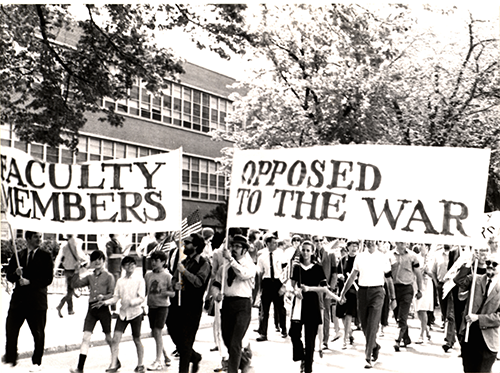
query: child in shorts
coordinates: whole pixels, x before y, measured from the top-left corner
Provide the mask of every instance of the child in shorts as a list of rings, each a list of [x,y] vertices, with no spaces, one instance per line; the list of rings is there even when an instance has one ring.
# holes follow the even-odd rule
[[[90,290],[89,301],[89,308],[84,323],[84,331],[82,343],[80,349],[79,361],[76,369],[70,369],[70,373],[83,373],[84,366],[90,345],[90,339],[97,321],[101,323],[102,328],[105,335],[105,339],[111,349],[112,342],[111,333],[111,314],[109,308],[103,303],[112,298],[115,286],[115,278],[104,268],[105,256],[103,252],[99,250],[94,250],[90,256],[90,267],[94,271],[87,276],[80,278],[80,263],[76,263],[75,272],[71,280],[71,286],[74,288],[89,286]]]
[[[161,251],[155,251],[150,254],[152,270],[147,272],[145,276],[148,311],[150,326],[152,330],[152,334],[156,344],[156,360],[146,369],[155,371],[164,369],[161,359],[164,352],[162,334],[162,330],[165,325],[166,320],[170,303],[170,297],[173,297],[175,294],[172,288],[172,276],[165,268],[167,257],[165,253]],[[166,362],[169,361],[168,357],[165,357]]]
[[[134,371],[140,373],[146,372],[143,364],[144,350],[141,340],[141,326],[143,318],[143,304],[145,300],[145,283],[142,274],[134,274],[136,267],[136,260],[131,256],[125,256],[121,262],[121,268],[126,272],[117,282],[113,297],[103,303],[106,305],[116,304],[120,300],[120,306],[119,315],[116,322],[113,338],[111,352],[112,350],[111,365],[105,372],[112,373],[117,372],[121,365],[118,359],[119,345],[126,327],[130,324],[132,331],[133,340],[136,347],[138,359],[138,364]]]

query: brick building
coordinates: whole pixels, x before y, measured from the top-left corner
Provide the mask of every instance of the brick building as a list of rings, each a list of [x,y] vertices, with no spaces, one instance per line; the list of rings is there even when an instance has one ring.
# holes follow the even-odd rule
[[[125,118],[123,127],[117,128],[97,120],[101,114],[87,113],[87,124],[81,129],[77,155],[63,147],[55,148],[36,143],[28,144],[17,139],[7,123],[0,126],[1,147],[11,146],[24,151],[39,159],[47,162],[72,164],[90,161],[147,156],[183,147],[183,218],[198,208],[202,218],[219,204],[224,203],[228,195],[224,176],[217,173],[219,165],[215,159],[221,156],[220,149],[233,145],[228,142],[212,142],[210,131],[214,129],[233,130],[227,127],[225,118],[232,109],[232,103],[228,96],[234,91],[229,87],[236,81],[231,78],[191,63],[184,63],[185,74],[179,76],[180,82],[171,82],[169,89],[163,92],[161,97],[151,95],[137,82],[129,92],[130,99],[114,102],[104,98],[101,103],[104,107],[114,106],[116,112],[123,114]],[[97,247],[97,234],[83,232],[74,232],[85,241],[85,249],[92,250]],[[218,221],[203,218],[202,225],[216,228],[221,226]],[[132,239],[137,245],[147,232],[134,232]],[[51,234],[45,233],[44,239],[58,239],[55,233]],[[21,236],[23,232],[17,231],[17,237]]]

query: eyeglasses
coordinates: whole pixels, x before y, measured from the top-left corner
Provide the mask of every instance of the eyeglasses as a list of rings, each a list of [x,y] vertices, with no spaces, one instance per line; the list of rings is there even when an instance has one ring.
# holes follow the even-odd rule
[[[300,242],[300,240],[298,239],[293,239],[292,242]]]
[[[315,239],[314,242],[321,242],[323,241],[319,239]]]
[[[492,266],[494,268],[496,268],[498,265],[498,263],[490,260],[486,260],[485,262],[487,267]]]

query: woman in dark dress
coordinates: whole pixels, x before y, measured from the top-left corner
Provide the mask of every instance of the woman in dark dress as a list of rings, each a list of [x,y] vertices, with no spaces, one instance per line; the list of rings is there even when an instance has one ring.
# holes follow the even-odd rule
[[[315,346],[315,341],[318,329],[318,325],[322,324],[322,319],[320,307],[319,295],[325,293],[330,297],[334,299],[339,300],[337,296],[328,290],[325,276],[322,268],[319,264],[311,262],[311,258],[314,250],[313,242],[305,241],[301,244],[300,257],[295,258],[291,280],[295,295],[292,313],[292,319],[289,334],[292,342],[293,350],[293,361],[301,361],[301,372],[311,373]],[[302,341],[302,328],[304,325],[304,344]]]

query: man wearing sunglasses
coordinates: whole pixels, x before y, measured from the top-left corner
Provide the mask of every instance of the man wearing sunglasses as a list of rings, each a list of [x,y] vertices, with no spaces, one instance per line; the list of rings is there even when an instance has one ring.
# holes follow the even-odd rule
[[[187,257],[182,261],[178,265],[172,281],[176,296],[172,298],[166,323],[168,331],[180,355],[179,368],[179,373],[188,373],[190,363],[192,363],[192,368],[191,372],[195,373],[199,371],[199,364],[202,358],[200,354],[193,349],[193,346],[198,329],[202,313],[203,301],[203,296],[209,280],[211,272],[211,266],[208,259],[201,255],[205,246],[205,242],[202,236],[196,233],[194,233],[183,239],[184,253]],[[181,280],[179,283],[179,272],[181,276]],[[180,295],[180,306],[179,303],[179,293]]]
[[[490,372],[500,348],[500,336],[499,332],[500,324],[500,289],[499,272],[500,254],[496,252],[489,255],[485,262],[486,266],[486,273],[482,275],[477,275],[474,289],[471,289],[473,281],[473,275],[469,274],[463,277],[464,270],[460,270],[454,280],[459,286],[461,291],[465,290],[469,290],[465,311],[460,330],[461,355],[463,364],[464,372]],[[466,329],[469,328],[468,339],[465,341]],[[469,314],[469,305],[472,301],[472,309]],[[470,296],[473,290],[473,297]]]

